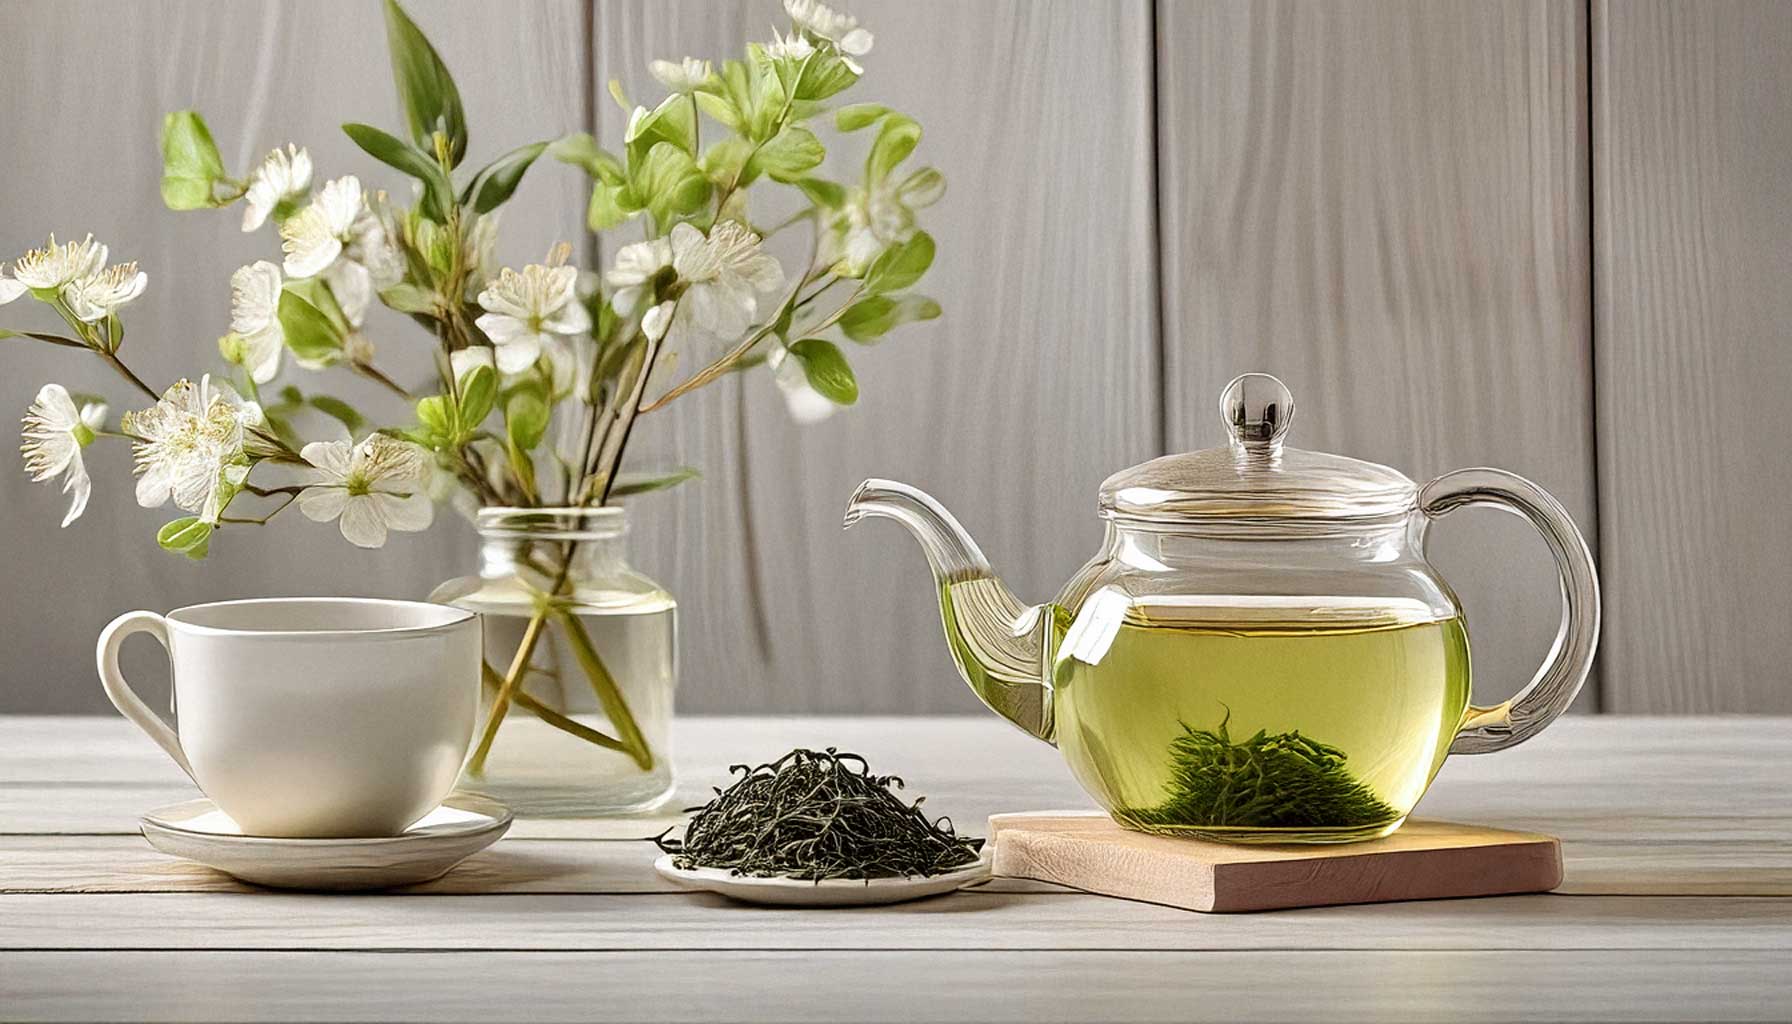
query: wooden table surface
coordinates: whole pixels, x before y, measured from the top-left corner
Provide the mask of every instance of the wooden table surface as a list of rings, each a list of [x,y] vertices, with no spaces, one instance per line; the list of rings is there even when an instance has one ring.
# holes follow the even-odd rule
[[[1567,880],[1558,894],[1211,916],[1007,880],[936,900],[879,909],[767,910],[670,890],[653,875],[651,837],[671,818],[519,822],[506,839],[437,882],[395,894],[319,896],[260,891],[152,851],[135,831],[138,813],[194,795],[178,769],[122,719],[0,717],[0,1018],[8,1020],[1158,1020],[1787,1020],[1792,1002],[1792,718],[1572,718],[1506,754],[1451,759],[1419,811],[1422,815],[1555,833],[1563,839]],[[707,718],[680,722],[675,752],[687,801],[698,801],[733,762],[766,760],[797,744],[858,750],[976,833],[990,812],[1088,806],[1055,752],[991,718]]]

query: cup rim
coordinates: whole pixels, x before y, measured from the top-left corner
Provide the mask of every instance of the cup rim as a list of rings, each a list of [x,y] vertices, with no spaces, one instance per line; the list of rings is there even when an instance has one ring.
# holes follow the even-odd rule
[[[404,635],[421,635],[452,630],[475,620],[476,613],[447,604],[401,599],[359,597],[269,597],[237,599],[199,603],[174,609],[162,618],[171,627],[187,633],[218,636],[301,638],[333,638]],[[270,629],[212,625],[191,621],[183,617],[190,613],[235,606],[276,604],[335,604],[368,607],[378,606],[423,609],[450,616],[445,621],[424,625],[387,626],[372,628],[296,629]]]

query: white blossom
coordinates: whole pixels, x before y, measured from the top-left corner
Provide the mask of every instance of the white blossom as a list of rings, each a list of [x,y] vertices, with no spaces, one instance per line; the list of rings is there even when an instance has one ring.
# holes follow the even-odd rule
[[[642,333],[649,341],[657,341],[664,337],[668,330],[675,308],[675,302],[667,301],[654,306],[643,315],[641,322]]]
[[[412,532],[426,529],[433,520],[433,507],[428,491],[431,466],[426,452],[415,444],[375,433],[355,445],[347,441],[315,441],[304,446],[300,454],[311,466],[308,484],[297,499],[301,512],[315,522],[338,520],[343,538],[362,548],[382,547],[389,530]]]
[[[284,332],[278,315],[283,283],[280,269],[269,261],[258,261],[234,271],[231,280],[231,330],[242,342],[243,364],[256,384],[265,384],[277,376],[284,344]]]
[[[670,242],[664,238],[656,238],[624,246],[618,251],[614,265],[605,275],[606,281],[616,289],[611,298],[612,307],[621,315],[631,315],[651,279],[662,270],[672,265],[672,251]]]
[[[496,256],[496,250],[501,208],[478,216],[466,233],[464,243],[470,258],[467,263],[476,270],[470,291],[475,292],[482,290],[486,282],[498,275],[499,267]]]
[[[294,202],[309,193],[313,170],[308,151],[289,143],[285,150],[276,148],[269,153],[251,174],[246,192],[242,231],[251,232],[261,227],[282,203]]]
[[[809,57],[814,51],[814,47],[801,32],[793,30],[788,36],[782,35],[774,29],[772,41],[765,46],[765,54],[772,59],[790,59],[800,61]]]
[[[361,183],[352,175],[329,181],[307,206],[280,225],[286,275],[295,278],[309,278],[325,271],[341,256],[346,245],[355,240],[357,226],[366,210]]]
[[[4,263],[0,263],[0,305],[4,305],[13,301],[26,293],[29,289],[24,283],[6,276]]]
[[[23,419],[22,448],[26,469],[34,481],[46,480],[58,474],[64,474],[62,492],[71,496],[70,506],[61,524],[65,528],[83,514],[91,495],[91,481],[84,465],[82,449],[90,443],[105,421],[108,407],[102,403],[85,403],[78,408],[68,391],[61,385],[52,383],[42,386]]]
[[[666,87],[678,93],[690,93],[707,81],[713,71],[710,62],[687,56],[680,61],[653,60],[649,66],[650,73]]]
[[[564,339],[590,330],[590,314],[576,296],[577,267],[530,264],[520,273],[507,267],[478,296],[478,304],[487,311],[474,322],[494,342],[496,365],[501,372],[515,374],[529,369],[545,351],[557,370],[563,364],[571,365],[572,352]]]
[[[841,55],[842,61],[857,74],[862,74],[862,68],[851,58],[868,54],[873,47],[873,35],[859,26],[855,17],[838,12],[817,0],[784,0],[784,8],[797,26],[806,31],[833,43]]]
[[[854,188],[823,237],[818,256],[839,274],[850,277],[860,277],[880,255],[893,245],[907,242],[915,233],[915,217],[896,183],[886,180],[867,188]],[[938,196],[925,196],[913,205],[925,205]]]
[[[81,321],[91,323],[102,320],[141,295],[147,286],[147,275],[133,262],[110,266],[71,282],[62,288],[61,297],[72,313]]]
[[[373,276],[365,266],[351,259],[339,259],[322,273],[332,295],[350,327],[358,329],[364,325],[367,311],[371,306],[375,292]]]
[[[768,354],[767,365],[774,375],[774,380],[785,400],[790,417],[799,424],[808,424],[818,422],[834,414],[839,406],[811,386],[800,359],[792,355],[781,345],[772,345]]]
[[[472,371],[482,366],[496,368],[493,349],[483,345],[476,345],[454,351],[450,356],[451,373],[457,385],[461,384]]]
[[[197,386],[184,378],[171,387],[153,408],[124,414],[123,430],[139,439],[134,447],[137,471],[141,474],[136,490],[137,503],[146,508],[159,507],[172,497],[177,507],[197,514],[201,521],[214,524],[247,475],[250,463],[243,449],[247,430],[264,422],[259,405],[242,400],[228,384],[214,381],[207,374]]]
[[[629,120],[625,128],[624,140],[625,144],[631,143],[638,137],[638,133],[643,129],[649,112],[644,106],[637,105],[630,114]]]
[[[400,282],[405,276],[407,269],[404,255],[396,241],[401,233],[384,203],[382,193],[370,200],[362,215],[350,226],[351,238],[344,255],[366,270],[374,290],[383,290]]]
[[[17,281],[32,289],[40,290],[59,289],[78,279],[94,274],[105,265],[108,247],[94,241],[91,233],[82,241],[58,245],[52,233],[45,247],[29,251],[16,261],[13,273]]]
[[[677,304],[667,331],[667,344],[676,352],[690,343],[707,339],[731,343],[743,336],[758,314],[758,295],[779,289],[785,280],[777,260],[760,248],[760,237],[736,221],[723,221],[713,226],[708,236],[687,222],[676,225],[670,235],[671,263],[685,289]]]

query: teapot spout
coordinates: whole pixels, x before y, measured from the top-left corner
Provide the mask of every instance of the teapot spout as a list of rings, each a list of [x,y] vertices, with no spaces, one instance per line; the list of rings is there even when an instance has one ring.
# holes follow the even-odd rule
[[[897,482],[873,478],[860,485],[847,507],[843,526],[849,528],[868,516],[891,518],[905,526],[921,545],[934,575],[946,638],[961,676],[987,706],[1027,733],[1049,743],[1056,743],[1050,679],[1051,660],[1062,631],[1055,605],[1024,605],[995,575],[975,542],[945,507],[920,490]]]

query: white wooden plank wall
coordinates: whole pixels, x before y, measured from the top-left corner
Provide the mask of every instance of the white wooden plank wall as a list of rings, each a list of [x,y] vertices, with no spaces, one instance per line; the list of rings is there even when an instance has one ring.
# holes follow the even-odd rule
[[[1792,382],[1792,72],[1792,6],[1771,2],[1599,2],[1595,3],[1595,188],[1598,435],[1608,641],[1603,656],[1612,710],[1657,712],[1784,711],[1791,709],[1792,617],[1786,612],[1785,587],[1792,574],[1792,468],[1785,421]]]
[[[1463,465],[1497,465],[1532,478],[1560,497],[1592,540],[1595,526],[1589,334],[1584,10],[1579,2],[1420,3],[1379,0],[1346,4],[1257,2],[1161,4],[1158,25],[1166,413],[1172,450],[1211,444],[1221,437],[1217,392],[1237,371],[1263,368],[1284,377],[1297,402],[1290,443],[1392,464],[1420,481]],[[1452,517],[1432,534],[1438,564],[1467,607],[1479,699],[1501,700],[1527,681],[1549,648],[1559,621],[1556,573],[1541,539],[1516,517],[1476,513]]]
[[[1792,633],[1771,602],[1792,564],[1783,503],[1792,484],[1774,426],[1792,370],[1786,338],[1790,73],[1776,56],[1792,38],[1792,5],[1618,2],[1542,0],[1433,4],[1414,0],[1041,3],[865,0],[848,5],[878,36],[861,94],[916,114],[928,132],[916,156],[947,173],[948,198],[923,215],[941,250],[925,286],[947,316],[854,354],[864,396],[857,408],[817,428],[792,426],[763,373],[728,380],[651,418],[639,461],[698,465],[705,479],[634,508],[636,560],[682,599],[685,710],[925,712],[974,708],[949,669],[919,555],[894,529],[837,530],[844,497],[867,474],[910,480],[947,501],[1022,595],[1043,599],[1097,544],[1093,489],[1108,471],[1162,451],[1215,443],[1217,387],[1244,368],[1281,373],[1300,401],[1294,443],[1385,461],[1421,478],[1466,464],[1497,464],[1534,478],[1561,497],[1599,546],[1609,603],[1601,672],[1581,706],[1623,711],[1792,710],[1785,674]],[[274,252],[269,235],[240,236],[232,213],[171,215],[158,202],[156,134],[164,110],[199,106],[236,168],[288,138],[310,145],[323,173],[401,184],[351,148],[336,124],[396,119],[377,4],[338,0],[303,5],[164,0],[122,6],[84,1],[0,5],[7,114],[0,122],[0,254],[89,228],[152,274],[127,346],[155,384],[210,362],[226,318],[228,271]],[[258,539],[225,535],[202,566],[164,555],[149,539],[165,515],[133,507],[123,452],[93,450],[97,493],[85,519],[60,532],[61,495],[0,464],[10,538],[0,549],[0,635],[28,638],[0,678],[0,710],[101,711],[87,639],[116,611],[267,592],[416,595],[473,565],[472,534],[456,521],[367,555],[297,518]],[[613,143],[623,123],[602,82],[650,96],[649,57],[726,57],[784,20],[774,0],[538,0],[506,9],[458,0],[415,5],[467,96],[476,158],[587,124]],[[1437,559],[1469,608],[1482,698],[1510,693],[1547,647],[1557,612],[1548,560],[1521,522],[1480,514],[1437,530]],[[506,259],[520,262],[579,232],[584,186],[571,169],[542,165],[506,215]],[[126,397],[100,366],[10,341],[0,358],[0,410],[22,411],[42,379]],[[381,358],[403,375],[422,366],[423,338],[394,318],[380,330]],[[331,383],[373,409],[389,409],[378,392],[348,377]],[[862,151],[845,146],[834,169],[848,176]]]
[[[1094,491],[1107,472],[1158,453],[1154,257],[1151,248],[1151,8],[1144,2],[1060,5],[908,1],[852,4],[877,39],[855,99],[885,102],[916,117],[927,132],[910,165],[937,164],[949,179],[946,198],[920,215],[939,245],[939,259],[919,287],[946,308],[941,321],[899,329],[875,349],[851,348],[863,395],[857,407],[818,426],[793,426],[767,373],[727,381],[655,415],[672,418],[647,437],[654,452],[704,467],[707,479],[677,496],[642,505],[641,564],[668,583],[684,604],[682,707],[892,712],[973,710],[979,706],[951,671],[923,558],[911,539],[884,524],[842,533],[840,519],[851,490],[867,475],[894,476],[930,490],[951,506],[1018,590],[1043,601],[1094,551],[1101,537]],[[648,55],[728,56],[784,18],[772,0],[736,3],[598,4],[598,70],[639,94],[652,88],[644,65]],[[835,153],[830,173],[849,182],[860,174],[865,140],[854,139]],[[606,138],[617,138],[626,119],[606,98],[601,121]]]
[[[193,106],[204,112],[230,169],[238,173],[289,139],[310,147],[320,180],[353,172],[371,187],[408,188],[405,178],[362,155],[338,128],[346,120],[399,124],[379,7],[354,0],[304,3],[155,0],[127,4],[59,1],[0,5],[0,62],[6,66],[5,111],[0,118],[0,251],[7,260],[55,230],[59,239],[90,230],[109,245],[114,259],[139,259],[150,276],[149,292],[129,309],[125,356],[154,387],[217,365],[216,339],[229,329],[229,272],[254,259],[280,260],[277,234],[240,232],[240,210],[169,213],[159,200],[159,130],[164,112]],[[93,674],[93,639],[110,617],[132,608],[166,609],[198,601],[259,595],[348,593],[416,597],[472,564],[474,535],[449,511],[428,534],[399,536],[377,552],[353,548],[330,526],[288,514],[269,527],[227,527],[203,564],[172,556],[155,546],[155,530],[177,512],[136,507],[128,451],[111,443],[88,448],[95,493],[84,518],[59,531],[66,500],[55,487],[30,483],[9,441],[0,486],[9,527],[0,550],[0,632],[13,652],[0,670],[0,707],[15,710],[111,711]],[[456,74],[469,111],[472,161],[482,162],[526,142],[555,136],[583,124],[584,14],[577,0],[536,1],[497,30],[488,4],[473,0],[419,4],[418,17]],[[45,380],[114,397],[114,412],[142,404],[106,366],[71,350],[8,340],[0,351],[0,414],[13,424]],[[505,212],[505,259],[530,260],[580,225],[586,192],[581,173],[544,163]],[[369,324],[379,364],[404,381],[426,377],[431,341],[409,322],[378,308]],[[392,397],[345,371],[332,371],[319,385],[395,422],[406,414]],[[138,679],[167,678],[162,652],[141,641],[126,652]],[[48,313],[21,301],[3,309],[8,326]],[[285,377],[309,389],[312,375],[301,372]]]

